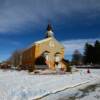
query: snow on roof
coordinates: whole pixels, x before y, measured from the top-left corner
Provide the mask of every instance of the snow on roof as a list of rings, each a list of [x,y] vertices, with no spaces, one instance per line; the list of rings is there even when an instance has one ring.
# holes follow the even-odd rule
[[[32,44],[22,50],[23,52],[29,49],[34,46],[35,46],[33,42]]]
[[[52,39],[52,37],[51,37],[41,40],[35,42],[35,44],[43,43],[44,42],[48,41]]]
[[[52,39],[51,37],[49,38],[43,39],[35,42],[30,45],[26,48],[23,49],[23,51],[30,49],[32,46],[35,46],[35,44],[39,44],[40,43],[45,42]]]
[[[54,41],[58,42],[54,37],[48,37],[50,38],[46,38],[35,42],[28,46],[27,48],[23,49],[23,51],[30,49],[32,46],[35,46],[35,44],[39,44],[53,39]],[[60,45],[64,48],[64,46],[59,42]]]

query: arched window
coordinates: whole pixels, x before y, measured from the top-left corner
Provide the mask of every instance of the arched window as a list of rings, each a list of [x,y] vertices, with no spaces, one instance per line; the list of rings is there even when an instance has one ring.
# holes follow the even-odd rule
[[[43,56],[47,62],[49,59],[49,52],[48,51],[44,51],[43,54]]]
[[[55,62],[60,62],[61,60],[61,55],[58,51],[55,55]]]

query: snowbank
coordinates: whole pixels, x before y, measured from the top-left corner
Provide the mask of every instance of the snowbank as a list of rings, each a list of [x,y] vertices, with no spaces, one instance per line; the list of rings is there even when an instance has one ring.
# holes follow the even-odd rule
[[[21,72],[13,71],[4,71],[0,70],[0,100],[31,100],[42,97],[43,96],[63,90],[67,88],[74,87],[74,86],[89,82],[90,82],[97,79],[97,77],[96,73],[92,72],[92,74],[87,74],[85,70],[73,73],[73,74],[56,75],[30,75],[26,72],[22,71]]]

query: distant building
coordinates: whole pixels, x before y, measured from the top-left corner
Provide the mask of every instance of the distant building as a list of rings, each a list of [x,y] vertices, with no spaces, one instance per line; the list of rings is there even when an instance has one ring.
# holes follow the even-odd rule
[[[28,48],[24,49],[20,56],[20,60],[19,64],[23,69],[27,69],[31,71],[33,71],[35,69],[44,69],[59,70],[67,70],[67,63],[65,59],[64,61],[64,46],[59,42],[55,39],[54,34],[52,30],[52,28],[50,24],[49,24],[47,28],[47,30],[45,34],[46,34],[46,37],[42,40],[37,41],[32,44],[34,45],[32,45]]]

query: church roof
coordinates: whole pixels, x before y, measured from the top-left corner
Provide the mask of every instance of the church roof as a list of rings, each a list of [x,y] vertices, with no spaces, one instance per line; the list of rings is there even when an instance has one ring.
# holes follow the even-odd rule
[[[35,44],[39,44],[47,41],[52,39],[52,37],[48,37],[50,38],[47,38],[34,42]]]
[[[39,44],[47,41],[53,39],[50,37],[48,38],[46,38],[35,42],[30,45],[26,48],[23,49],[23,51],[25,51],[29,49],[34,46],[36,45],[34,44]]]
[[[24,51],[28,49],[29,49],[37,44],[41,44],[42,43],[50,40],[54,40],[55,42],[60,44],[62,47],[63,48],[65,47],[53,37],[51,36],[53,35],[52,28],[51,24],[48,24],[47,29],[47,33],[48,37],[44,39],[37,41],[28,46],[28,47],[22,50]]]
[[[48,37],[50,38],[45,38],[45,39],[34,42],[34,44],[41,44],[42,43],[53,39],[56,43],[59,43],[62,47],[63,48],[65,47],[53,37]]]
[[[35,42],[28,46],[27,48],[23,49],[23,51],[25,51],[29,49],[37,44],[41,44],[42,43],[53,39],[55,42],[59,43],[62,47],[63,49],[64,47],[64,46],[54,38],[52,37],[48,37],[50,38],[46,38]]]

